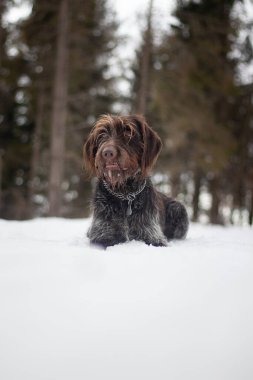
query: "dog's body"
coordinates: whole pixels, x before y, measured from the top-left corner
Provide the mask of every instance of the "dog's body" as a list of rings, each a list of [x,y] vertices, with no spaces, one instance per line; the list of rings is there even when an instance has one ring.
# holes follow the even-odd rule
[[[88,233],[91,243],[105,247],[131,240],[139,240],[155,246],[166,246],[168,240],[185,238],[189,224],[186,211],[183,205],[159,192],[154,187],[148,174],[152,167],[161,149],[161,141],[157,134],[150,128],[142,117],[138,116],[119,117],[115,116],[104,116],[97,122],[84,147],[84,158],[87,166],[98,178],[93,203],[94,212],[92,224]]]

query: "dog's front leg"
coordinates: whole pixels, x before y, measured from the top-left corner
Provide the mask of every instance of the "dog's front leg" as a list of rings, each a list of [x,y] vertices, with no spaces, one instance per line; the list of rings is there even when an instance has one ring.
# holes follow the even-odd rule
[[[138,240],[142,240],[148,245],[158,246],[163,247],[167,246],[167,240],[164,235],[160,227],[161,226],[155,225],[157,226],[151,225],[147,225],[149,226],[144,226],[142,230],[142,238]]]
[[[162,231],[159,221],[158,215],[153,215],[151,218],[150,215],[141,215],[143,216],[135,215],[130,222],[129,237],[130,240],[135,240],[144,241],[147,245],[160,246],[167,246],[167,240]]]
[[[103,248],[107,248],[108,246],[112,246],[127,241],[127,233],[123,223],[121,220],[112,220],[104,219],[98,216],[94,215],[93,219],[92,224],[88,232],[88,236],[91,244],[99,246]]]

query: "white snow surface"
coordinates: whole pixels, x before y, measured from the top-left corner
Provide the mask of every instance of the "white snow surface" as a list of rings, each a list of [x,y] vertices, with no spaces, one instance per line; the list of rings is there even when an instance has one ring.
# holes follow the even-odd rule
[[[85,235],[90,221],[86,219],[73,220],[50,218],[21,222],[0,220],[0,380],[7,380],[147,380],[253,380],[253,229],[234,227],[211,227],[192,224],[186,241],[170,242],[167,248],[153,247],[135,241],[111,247],[104,251],[90,247]]]

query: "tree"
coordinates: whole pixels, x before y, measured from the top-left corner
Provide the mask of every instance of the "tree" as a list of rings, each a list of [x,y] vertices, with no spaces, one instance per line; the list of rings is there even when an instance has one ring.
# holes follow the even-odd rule
[[[153,6],[153,0],[150,0],[149,6],[147,11],[146,20],[146,25],[144,30],[142,34],[142,42],[140,48],[136,53],[136,61],[134,70],[135,78],[133,89],[133,91],[135,94],[133,105],[133,109],[135,113],[146,115],[148,111],[148,107],[150,104],[150,94],[152,77],[153,65],[153,48],[154,44],[153,37],[153,28],[152,24]]]
[[[55,70],[53,85],[52,112],[50,142],[50,157],[51,161],[49,179],[49,215],[59,215],[61,206],[61,188],[63,180],[64,170],[65,146],[65,134],[67,117],[68,75],[68,62],[69,58],[68,39],[69,24],[68,15],[68,0],[61,0],[59,7],[59,11],[57,31]]]
[[[1,217],[8,218],[22,219],[27,217],[27,188],[29,172],[30,146],[30,142],[32,127],[29,116],[29,100],[27,96],[27,90],[26,63],[24,58],[20,36],[18,32],[18,25],[10,27],[2,17],[4,13],[11,4],[11,1],[1,1],[0,27],[1,45],[0,82],[0,130],[1,170],[1,196],[2,200],[0,209]]]
[[[113,106],[118,98],[118,94],[116,90],[116,84],[117,78],[111,68],[114,55],[114,50],[117,46],[119,40],[117,34],[117,23],[115,15],[108,7],[108,2],[104,0],[95,0],[86,1],[85,6],[81,0],[72,3],[70,17],[70,50],[69,85],[68,108],[68,123],[66,145],[66,160],[65,183],[68,188],[65,195],[64,214],[79,217],[84,215],[90,211],[89,206],[89,200],[91,193],[91,184],[84,172],[82,158],[82,150],[83,144],[95,121],[99,115],[112,112]]]
[[[81,216],[88,212],[88,204],[85,200],[89,196],[91,189],[90,182],[84,177],[82,165],[82,148],[83,142],[97,116],[102,113],[110,112],[112,105],[116,98],[113,73],[110,72],[110,59],[117,42],[115,34],[117,26],[114,15],[108,11],[107,2],[103,0],[90,0],[85,2],[78,0],[74,0],[65,14],[68,32],[67,37],[59,38],[67,31],[59,30],[63,33],[56,33],[55,25],[58,19],[58,28],[64,27],[59,13],[65,3],[59,1],[51,2],[47,0],[42,2],[34,0],[31,16],[23,24],[22,30],[24,40],[28,49],[27,58],[29,62],[30,73],[32,80],[31,92],[34,112],[33,117],[35,125],[33,143],[33,151],[31,163],[30,200],[35,199],[35,195],[40,193],[47,197],[45,190],[48,186],[50,214],[55,215]],[[66,58],[60,58],[60,52],[64,54]],[[62,111],[58,111],[60,102]],[[47,172],[50,180],[47,184]],[[49,129],[48,120],[52,121]]]
[[[45,200],[47,195],[47,191],[48,175],[50,163],[49,156],[49,122],[47,121],[51,119],[52,109],[52,93],[54,69],[56,44],[56,33],[55,24],[57,20],[58,1],[51,2],[46,0],[42,2],[33,0],[31,15],[20,25],[22,40],[26,47],[25,54],[30,80],[29,92],[31,109],[30,116],[34,125],[32,140],[32,152],[30,164],[29,195],[29,207],[30,217],[37,214],[42,211],[37,211],[38,205],[35,203],[36,195]]]
[[[231,20],[231,12],[235,1],[204,0],[198,1],[182,0],[177,2],[175,14],[178,21],[172,26],[173,32],[165,35],[160,47],[157,52],[157,59],[161,69],[157,71],[156,84],[156,101],[161,113],[164,128],[167,134],[165,144],[175,176],[186,171],[195,184],[194,203],[194,219],[197,220],[200,189],[202,183],[206,182],[212,195],[212,204],[210,212],[210,222],[215,223],[221,223],[221,217],[219,211],[221,199],[221,190],[223,174],[235,146],[235,140],[232,132],[234,125],[232,113],[236,98],[235,71],[237,61],[231,57],[232,46],[237,30],[237,24]]]

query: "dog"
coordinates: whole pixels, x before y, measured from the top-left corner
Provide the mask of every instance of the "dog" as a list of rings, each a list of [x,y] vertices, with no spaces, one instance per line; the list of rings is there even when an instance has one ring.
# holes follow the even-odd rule
[[[93,201],[93,218],[88,234],[91,243],[106,248],[110,246],[132,240],[142,241],[149,245],[158,246],[166,246],[169,240],[186,238],[189,222],[185,207],[180,203],[156,190],[151,181],[150,172],[161,150],[162,145],[160,137],[147,123],[144,117],[139,115],[125,116],[103,115],[98,120],[89,135],[83,149],[84,163],[88,172],[97,177],[97,181]]]

